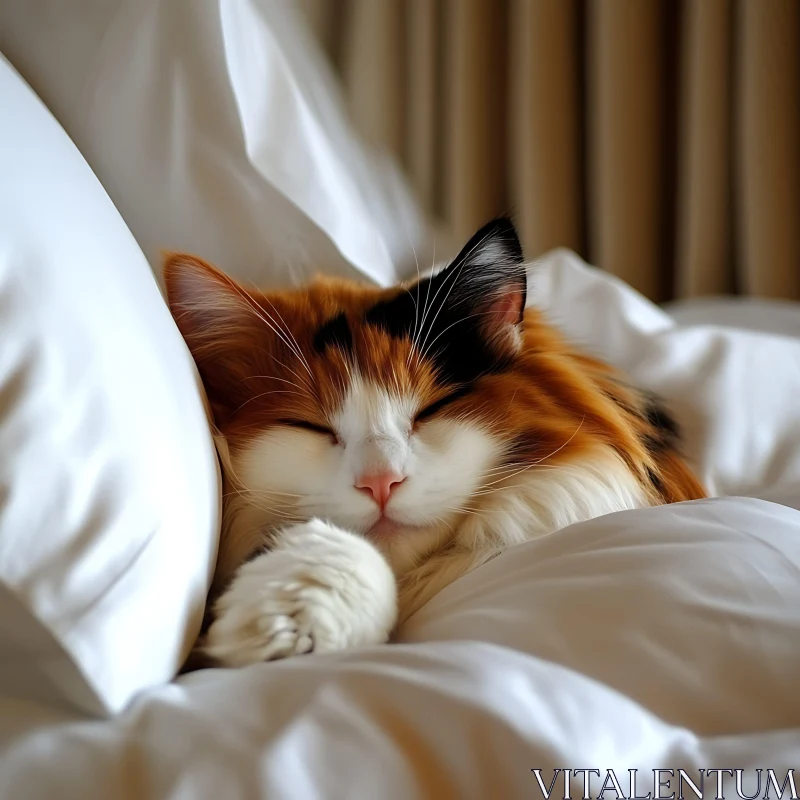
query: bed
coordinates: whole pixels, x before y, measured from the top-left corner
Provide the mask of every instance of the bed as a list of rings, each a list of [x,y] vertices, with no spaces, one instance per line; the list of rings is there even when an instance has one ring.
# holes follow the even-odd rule
[[[466,797],[733,796],[798,796],[800,751],[800,331],[798,306],[782,303],[780,328],[775,315],[739,322],[755,305],[661,309],[569,251],[557,250],[530,264],[530,297],[574,342],[626,369],[637,383],[662,395],[682,425],[689,457],[714,497],[706,500],[608,515],[512,549],[448,587],[406,622],[391,645],[228,670],[204,670],[176,677],[199,628],[219,537],[220,477],[197,373],[164,304],[155,269],[160,247],[200,251],[242,279],[267,284],[302,280],[312,268],[386,284],[409,269],[409,250],[429,259],[430,230],[392,164],[353,139],[304,35],[270,3],[210,4],[193,16],[184,3],[85,3],[81,25],[68,26],[57,3],[47,5],[50,25],[20,2],[0,6],[0,93],[6,124],[0,128],[0,720],[0,798]],[[147,58],[131,58],[135,42],[147,41]]]

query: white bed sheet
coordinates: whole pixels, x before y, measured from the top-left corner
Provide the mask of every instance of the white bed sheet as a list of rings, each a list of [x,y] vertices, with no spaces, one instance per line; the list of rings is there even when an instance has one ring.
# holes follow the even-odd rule
[[[744,769],[748,788],[759,770],[773,769],[781,781],[800,761],[800,697],[795,689],[800,660],[800,512],[752,499],[720,499],[606,516],[511,550],[443,592],[406,626],[403,644],[348,653],[308,657],[233,671],[211,670],[190,675],[144,696],[115,721],[75,722],[55,709],[6,699],[0,706],[0,797],[40,798],[280,798],[541,797],[533,768],[549,783],[555,768],[613,770],[627,794],[628,769],[639,770],[638,787],[644,795],[653,789],[652,769],[684,769],[697,782],[699,769]],[[570,777],[571,797],[582,797],[583,775]],[[725,797],[735,796],[731,777]],[[592,777],[592,797],[601,787]]]
[[[680,325],[717,325],[793,337],[800,338],[800,302],[765,298],[719,296],[697,298],[669,303],[663,307]]]

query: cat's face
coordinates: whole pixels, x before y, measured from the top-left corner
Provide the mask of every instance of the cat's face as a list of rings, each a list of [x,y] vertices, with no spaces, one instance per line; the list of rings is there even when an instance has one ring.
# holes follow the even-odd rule
[[[422,552],[444,542],[480,492],[484,491],[508,450],[508,371],[519,350],[527,280],[518,241],[511,223],[500,219],[480,231],[446,270],[406,288],[379,290],[336,281],[319,281],[302,290],[268,294],[249,293],[199,260],[177,255],[167,264],[166,273],[171,307],[198,364],[219,427],[230,447],[229,476],[240,499],[263,511],[264,525],[319,517],[374,539],[401,571]]]
[[[424,382],[400,378],[387,383],[356,373],[323,400],[313,400],[311,391],[302,415],[277,418],[234,454],[236,474],[243,485],[257,492],[251,499],[295,519],[324,518],[348,530],[363,533],[387,552],[398,569],[404,570],[418,554],[444,542],[502,451],[502,441],[477,419],[464,418],[445,412],[425,414],[439,394]]]

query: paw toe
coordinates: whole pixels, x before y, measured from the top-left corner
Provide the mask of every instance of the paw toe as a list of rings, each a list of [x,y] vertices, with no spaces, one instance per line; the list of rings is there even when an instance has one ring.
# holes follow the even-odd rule
[[[271,637],[283,633],[289,633],[296,632],[297,626],[295,619],[291,616],[284,614],[263,614],[257,617],[256,623],[259,630],[265,637]]]

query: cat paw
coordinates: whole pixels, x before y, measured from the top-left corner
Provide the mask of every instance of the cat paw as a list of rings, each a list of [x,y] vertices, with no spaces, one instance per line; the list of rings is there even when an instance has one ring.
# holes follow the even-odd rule
[[[273,549],[244,564],[214,606],[214,619],[208,631],[203,651],[222,666],[240,666],[314,652],[321,653],[386,642],[397,619],[397,590],[394,576],[383,556],[366,540],[320,520],[313,520],[282,529]]]

